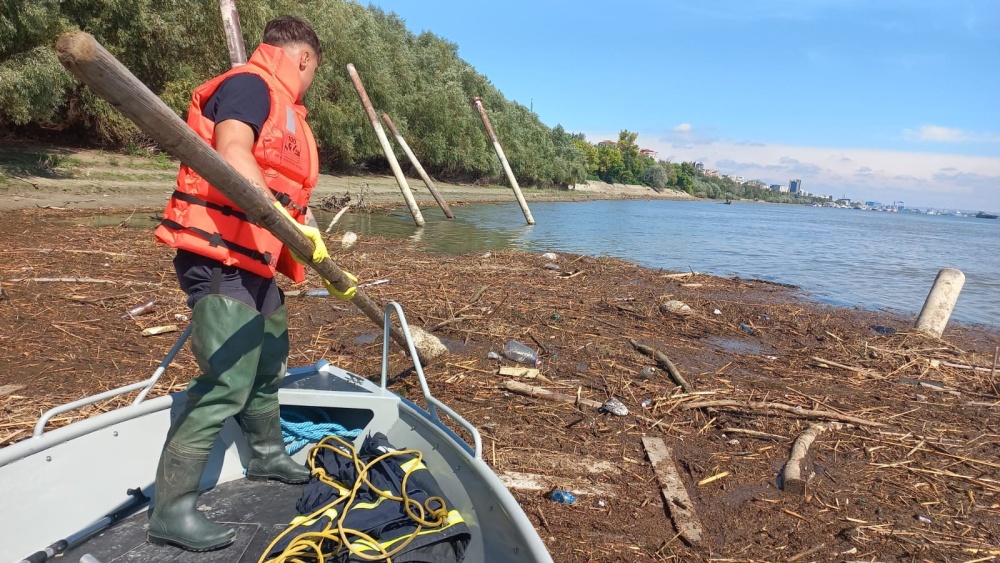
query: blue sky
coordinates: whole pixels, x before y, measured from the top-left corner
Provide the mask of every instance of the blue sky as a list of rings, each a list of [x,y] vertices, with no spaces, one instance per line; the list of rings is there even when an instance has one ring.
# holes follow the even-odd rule
[[[703,161],[710,168],[776,183],[802,177],[804,188],[815,193],[887,201],[902,200],[913,206],[1000,210],[1000,0],[733,0],[600,2],[591,0],[509,0],[502,2],[463,2],[455,0],[376,0],[373,4],[401,16],[414,33],[428,30],[459,45],[459,53],[508,97],[534,109],[543,123],[585,133],[592,142],[614,137],[621,128],[639,132],[639,145],[657,150],[661,159]]]

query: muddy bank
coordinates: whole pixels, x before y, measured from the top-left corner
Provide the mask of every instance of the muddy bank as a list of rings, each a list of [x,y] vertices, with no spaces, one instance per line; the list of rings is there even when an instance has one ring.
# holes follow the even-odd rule
[[[616,259],[563,255],[555,259],[509,251],[445,257],[427,253],[415,242],[366,238],[346,252],[331,240],[337,262],[364,281],[389,280],[367,290],[373,298],[401,302],[411,323],[432,331],[453,350],[446,360],[425,368],[434,392],[482,430],[486,462],[508,482],[557,561],[742,560],[822,560],[984,560],[1000,548],[1000,403],[989,377],[1000,335],[987,329],[952,324],[941,341],[910,332],[913,319],[876,312],[825,307],[803,299],[794,289],[758,281],[683,274],[647,269]],[[155,243],[148,229],[93,227],[80,211],[36,210],[8,211],[0,236],[0,444],[26,439],[38,414],[47,407],[147,378],[179,333],[142,337],[142,329],[175,323],[182,330],[188,313],[171,268],[171,251]],[[369,378],[378,376],[381,347],[374,324],[348,304],[329,299],[289,296],[292,366],[324,359]],[[641,438],[659,438],[673,450],[672,458],[704,531],[702,541],[690,546],[678,536]],[[498,369],[514,365],[486,357],[515,338],[540,352],[540,377],[517,381],[582,399],[579,403],[550,402],[510,392]],[[802,462],[805,495],[780,491],[777,480],[794,438],[816,422],[845,422],[818,435]],[[181,389],[197,369],[189,351],[182,351],[152,395]],[[396,392],[418,401],[419,389],[399,348],[393,348],[391,367]],[[665,355],[694,389],[685,393],[655,359],[635,350],[629,338]],[[53,420],[55,427],[124,403],[111,401]],[[577,503],[560,505],[542,496],[552,486],[577,492]],[[629,410],[625,417],[601,412],[592,405],[615,397]],[[128,308],[156,299],[154,311],[135,318],[121,318]],[[671,299],[688,304],[692,313],[680,316],[660,306]],[[29,281],[40,278],[87,278],[105,282]],[[290,292],[321,287],[313,275]]]
[[[164,155],[156,157],[50,147],[20,146],[15,144],[0,148],[0,209],[35,208],[80,209],[114,209],[163,208],[174,188],[178,163]],[[348,195],[355,204],[361,202],[377,208],[405,206],[398,184],[392,175],[346,176],[323,174],[312,198],[313,202]],[[686,193],[673,191],[657,192],[645,186],[588,182],[569,190],[522,188],[526,201],[583,201],[595,199],[695,199]],[[515,201],[512,190],[507,186],[458,184],[434,182],[443,198],[450,204]],[[408,183],[419,205],[426,209],[436,209],[436,202],[419,178],[409,178]]]

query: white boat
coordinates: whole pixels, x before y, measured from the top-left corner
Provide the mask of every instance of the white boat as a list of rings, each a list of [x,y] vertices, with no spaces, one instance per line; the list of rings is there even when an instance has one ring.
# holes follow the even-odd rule
[[[179,548],[152,545],[146,541],[146,500],[155,496],[153,475],[170,422],[185,404],[184,392],[148,400],[144,399],[188,337],[190,326],[149,379],[58,407],[43,414],[35,427],[34,437],[0,449],[0,561],[44,561],[58,555],[61,561],[83,562],[158,561],[232,562],[257,561],[270,542],[296,517],[295,504],[303,487],[247,480],[243,471],[250,452],[237,425],[229,419],[216,442],[203,479],[199,508],[237,530],[236,541],[226,549],[202,553],[183,552]],[[464,562],[551,562],[545,546],[515,499],[483,460],[481,440],[477,429],[431,394],[418,359],[414,362],[426,405],[425,409],[387,389],[388,328],[383,336],[381,385],[324,362],[289,370],[278,395],[283,411],[297,408],[320,413],[348,428],[361,428],[355,447],[370,433],[383,432],[395,447],[421,450],[424,462],[452,507],[460,513],[471,533]],[[45,432],[46,423],[59,414],[118,395],[139,391],[133,404]],[[470,446],[438,418],[442,411],[473,439]],[[408,339],[406,320],[397,303],[386,306],[386,327],[394,311]],[[307,449],[293,456],[304,463]],[[412,358],[418,357],[411,342],[408,349]]]

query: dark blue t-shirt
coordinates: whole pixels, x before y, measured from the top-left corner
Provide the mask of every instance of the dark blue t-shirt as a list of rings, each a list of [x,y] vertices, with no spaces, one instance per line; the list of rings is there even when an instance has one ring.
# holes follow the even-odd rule
[[[259,136],[262,126],[269,116],[270,110],[270,97],[268,89],[263,79],[256,75],[247,73],[234,75],[222,82],[204,106],[203,115],[217,124],[228,119],[235,119],[245,123],[253,129],[255,142]]]

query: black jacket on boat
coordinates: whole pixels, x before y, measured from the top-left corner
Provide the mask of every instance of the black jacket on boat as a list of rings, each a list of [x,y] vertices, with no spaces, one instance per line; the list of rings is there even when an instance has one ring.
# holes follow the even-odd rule
[[[372,485],[395,496],[402,496],[403,476],[409,471],[406,494],[409,498],[425,506],[428,499],[438,497],[445,500],[449,513],[442,526],[422,528],[404,550],[392,557],[393,562],[449,563],[462,561],[471,536],[469,529],[459,513],[449,504],[436,480],[414,454],[401,454],[388,457],[369,468],[367,478]],[[419,527],[407,513],[402,503],[384,498],[365,483],[359,489],[343,523],[343,528],[358,530],[377,540],[387,552],[404,543]],[[332,480],[344,488],[333,487],[321,481],[314,475],[306,486],[296,507],[303,519],[347,493],[353,488],[358,477],[358,471],[349,455],[341,455],[322,448],[316,455],[315,469],[323,468]],[[310,522],[300,522],[296,529],[274,547],[269,557],[277,556],[298,536],[322,530],[335,524],[343,505],[339,504]],[[365,464],[386,453],[396,450],[382,433],[376,433],[366,438],[357,456]],[[349,562],[365,560],[350,555],[346,549],[341,548],[335,555],[331,552],[338,547],[328,540],[323,545],[329,561]],[[361,538],[348,536],[354,548],[370,556],[377,556],[380,551]],[[440,507],[431,501],[431,508]]]

